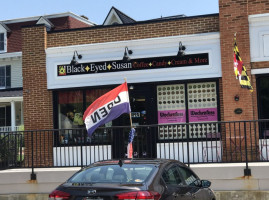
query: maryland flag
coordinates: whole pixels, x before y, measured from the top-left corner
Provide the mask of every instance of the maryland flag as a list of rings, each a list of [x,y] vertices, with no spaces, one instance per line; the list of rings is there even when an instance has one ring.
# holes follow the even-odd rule
[[[250,90],[252,93],[253,89],[251,85],[250,80],[247,74],[247,71],[240,56],[236,41],[236,36],[234,39],[234,71],[237,79],[239,79],[239,82],[242,88],[246,88]]]

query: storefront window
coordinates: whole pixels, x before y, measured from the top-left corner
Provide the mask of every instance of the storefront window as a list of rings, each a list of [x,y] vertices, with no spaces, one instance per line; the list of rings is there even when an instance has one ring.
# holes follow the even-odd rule
[[[65,131],[60,133],[61,134],[59,138],[61,144],[68,144],[77,143],[79,142],[79,138],[78,136],[74,134],[74,130],[72,130],[72,129],[85,127],[84,126],[83,117],[83,92],[79,90],[77,91],[60,91],[58,94],[58,113],[59,129],[66,129]]]
[[[157,86],[157,96],[158,120],[158,124],[177,124],[177,125],[161,126],[160,125],[159,132],[159,139],[175,139],[186,138],[186,129],[185,125],[179,125],[178,124],[182,123],[186,123],[186,113],[185,90],[185,85],[183,84],[176,84],[172,85],[165,85]]]
[[[218,122],[217,101],[216,82],[204,82],[200,83],[177,84],[173,85],[163,85],[157,86],[157,99],[158,117],[159,131],[159,139],[163,140],[172,139],[186,139],[187,137],[191,139],[203,138],[207,138],[218,137],[219,133],[218,128],[218,124],[213,122]],[[187,129],[186,123],[190,123]]]
[[[109,141],[109,135],[110,131],[102,129],[99,130],[97,129],[90,139],[87,134],[83,119],[83,115],[88,106],[94,102],[98,98],[110,90],[106,89],[91,89],[93,90],[88,90],[82,91],[84,90],[68,91],[58,91],[58,117],[59,129],[64,129],[59,132],[59,144],[70,145],[89,144],[103,143]],[[103,125],[106,127],[112,127],[112,122]],[[86,99],[86,102],[83,102],[83,99]]]
[[[110,140],[110,136],[111,130],[107,129],[97,129],[93,134],[91,139],[92,141],[92,143],[104,143],[109,141]],[[90,105],[97,99],[101,96],[110,91],[109,89],[94,89],[90,90],[86,90],[86,108]],[[108,127],[108,128],[112,126],[112,122],[109,122],[102,126],[104,127]]]
[[[194,124],[189,126],[189,134],[190,138],[210,138],[218,136],[218,123],[210,123],[213,122],[218,122],[217,103],[216,82],[204,82],[200,83],[192,83],[187,85],[188,91],[188,121]]]

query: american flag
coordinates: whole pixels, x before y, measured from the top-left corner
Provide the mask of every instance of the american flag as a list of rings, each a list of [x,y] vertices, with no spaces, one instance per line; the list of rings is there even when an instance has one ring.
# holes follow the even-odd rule
[[[133,158],[133,147],[132,143],[134,138],[135,130],[134,128],[131,128],[131,130],[129,134],[128,142],[127,151],[127,158]]]

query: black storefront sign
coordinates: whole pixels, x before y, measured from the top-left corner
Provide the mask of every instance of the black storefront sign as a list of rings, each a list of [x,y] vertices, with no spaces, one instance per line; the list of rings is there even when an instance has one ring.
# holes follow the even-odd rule
[[[187,55],[180,57],[175,56],[163,57],[148,58],[138,59],[133,59],[129,62],[125,62],[121,60],[111,61],[98,62],[86,63],[81,63],[77,65],[73,66],[69,65],[57,65],[57,70],[58,76],[64,76],[84,74],[92,74],[110,72],[132,71],[134,70],[157,69],[167,68],[180,67],[194,66],[199,65],[209,65],[208,53],[204,53],[202,54],[193,54]]]

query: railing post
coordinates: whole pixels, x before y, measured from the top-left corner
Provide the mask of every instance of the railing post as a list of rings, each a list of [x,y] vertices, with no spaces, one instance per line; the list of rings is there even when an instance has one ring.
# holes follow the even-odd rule
[[[247,141],[246,126],[246,122],[244,122],[244,129],[245,143],[245,154],[246,164],[246,168],[244,170],[244,176],[251,176],[251,169],[248,168],[248,158],[247,145]],[[250,132],[251,134],[251,129]]]
[[[188,163],[188,167],[190,167],[190,157],[189,152],[190,154],[189,147],[189,135],[190,131],[189,133],[190,125],[191,124],[186,124],[187,127],[186,128],[187,132],[186,130],[187,136],[187,155]]]
[[[34,150],[33,146],[34,148],[33,141],[33,131],[31,131],[31,141],[32,153],[31,151],[32,155],[31,153],[32,166],[32,170],[31,177],[30,175],[31,180],[36,180],[36,174],[34,172]]]
[[[83,167],[83,151],[82,146],[83,148],[83,143],[85,143],[86,139],[83,134],[83,129],[79,129],[81,137],[81,170]]]

